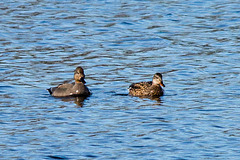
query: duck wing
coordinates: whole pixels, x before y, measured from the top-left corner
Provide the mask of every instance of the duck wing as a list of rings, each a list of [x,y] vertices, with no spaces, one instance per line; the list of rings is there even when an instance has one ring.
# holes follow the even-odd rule
[[[152,82],[141,82],[139,83],[134,83],[129,86],[129,94],[133,96],[145,96],[149,95],[151,90]]]
[[[70,91],[73,86],[74,86],[73,84],[65,83],[66,84],[61,84],[56,87],[54,87],[47,89],[51,95],[58,97],[67,96],[71,95],[70,94]]]
[[[146,82],[134,83],[129,86],[129,89],[140,89],[140,90],[149,88],[150,86],[151,88],[152,82],[150,81],[148,82]]]

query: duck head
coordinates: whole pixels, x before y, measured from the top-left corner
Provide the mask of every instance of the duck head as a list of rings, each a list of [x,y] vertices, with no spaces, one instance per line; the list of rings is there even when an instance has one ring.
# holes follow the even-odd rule
[[[164,83],[163,85],[162,74],[160,73],[155,73],[153,77],[152,84],[155,85],[159,85],[163,87],[165,87]]]
[[[86,83],[84,79],[85,77],[84,71],[82,67],[78,67],[75,69],[74,76],[75,82],[80,83],[80,82],[85,83]]]

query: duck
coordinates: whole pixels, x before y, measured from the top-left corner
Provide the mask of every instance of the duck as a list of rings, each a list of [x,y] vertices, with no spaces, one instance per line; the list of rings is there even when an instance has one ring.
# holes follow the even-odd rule
[[[82,67],[77,67],[74,72],[74,78],[75,82],[73,83],[67,83],[61,84],[56,87],[54,87],[47,89],[50,94],[51,95],[55,97],[60,97],[77,96],[87,96],[91,95],[91,94],[88,88],[85,84],[86,83],[85,78],[85,76],[84,71]]]
[[[159,97],[163,95],[164,93],[164,91],[162,87],[166,87],[165,86],[163,82],[162,75],[161,73],[155,73],[152,80],[153,81],[145,82],[134,83],[129,86],[129,95],[133,96],[142,97]]]

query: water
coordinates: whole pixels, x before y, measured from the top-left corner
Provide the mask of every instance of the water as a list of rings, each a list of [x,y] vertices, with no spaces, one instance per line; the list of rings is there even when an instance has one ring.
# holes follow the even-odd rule
[[[240,155],[240,100],[240,75],[240,37],[239,33],[240,25],[240,3],[234,0],[214,1],[124,1],[59,1],[36,1],[0,1],[0,98],[0,159],[137,159],[238,159]],[[87,85],[93,94],[86,99],[66,98],[55,98],[50,96],[45,89],[73,79],[73,70],[78,66],[82,66],[85,70]],[[149,81],[156,72],[162,72],[165,85],[165,95],[157,99],[142,98],[127,96],[127,88],[132,83],[142,81]]]

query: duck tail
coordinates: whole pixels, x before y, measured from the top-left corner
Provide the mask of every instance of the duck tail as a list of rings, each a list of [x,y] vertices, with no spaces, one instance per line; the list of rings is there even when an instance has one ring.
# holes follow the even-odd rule
[[[52,96],[52,88],[48,88],[50,89],[46,89]]]

